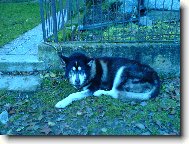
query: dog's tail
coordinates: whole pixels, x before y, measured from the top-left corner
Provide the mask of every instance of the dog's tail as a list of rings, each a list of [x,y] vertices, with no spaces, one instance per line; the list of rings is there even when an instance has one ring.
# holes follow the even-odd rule
[[[153,72],[150,78],[150,82],[152,86],[152,89],[150,91],[142,93],[132,92],[125,91],[127,92],[125,93],[127,98],[129,98],[137,100],[147,100],[151,98],[156,98],[154,97],[158,96],[160,89],[160,80],[156,72]]]

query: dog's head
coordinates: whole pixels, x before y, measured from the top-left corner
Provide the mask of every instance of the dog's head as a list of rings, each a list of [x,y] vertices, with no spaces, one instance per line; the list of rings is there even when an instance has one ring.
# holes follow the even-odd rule
[[[81,53],[75,53],[73,54],[69,57],[63,56],[62,53],[59,53],[59,55],[61,59],[62,62],[66,64],[65,77],[66,75],[66,77],[72,85],[78,89],[81,88],[86,85],[91,78],[91,73],[94,68],[95,64],[95,61],[92,59]]]

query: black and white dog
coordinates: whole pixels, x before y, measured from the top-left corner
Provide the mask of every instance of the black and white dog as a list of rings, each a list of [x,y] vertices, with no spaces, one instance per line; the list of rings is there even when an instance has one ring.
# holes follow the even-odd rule
[[[62,100],[58,102],[55,106],[57,108],[64,108],[70,104],[74,101],[79,100],[88,96],[95,96],[108,95],[114,98],[119,98],[127,100],[146,100],[157,96],[159,92],[160,85],[159,78],[156,72],[150,67],[146,65],[141,64],[133,60],[125,59],[127,58],[110,57],[90,58],[85,55],[81,53],[73,53],[70,57],[66,57],[59,53],[61,60],[66,64],[65,75],[66,77],[73,86],[78,89],[82,89],[82,91],[70,94],[69,96]]]

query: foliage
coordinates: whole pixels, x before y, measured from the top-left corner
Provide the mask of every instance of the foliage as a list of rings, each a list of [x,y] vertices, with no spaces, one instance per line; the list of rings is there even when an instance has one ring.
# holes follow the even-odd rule
[[[138,25],[133,23],[129,23],[124,27],[120,25],[116,26],[109,27],[103,34],[105,40],[107,40],[109,37],[109,40],[114,40],[123,41],[127,40],[136,41],[146,41],[144,40],[151,41],[159,40],[168,41],[173,40],[178,41],[180,40],[178,36],[177,38],[174,34],[178,33],[177,32],[172,30],[179,30],[179,27],[175,25],[177,24],[173,24],[165,23],[160,21],[155,24],[156,25],[150,26],[138,26]]]
[[[71,41],[71,39],[75,41],[105,41],[118,42],[143,41],[153,42],[158,41],[168,41],[166,42],[173,41],[177,42],[181,40],[180,39],[179,35],[176,34],[180,32],[180,26],[175,23],[167,23],[159,21],[155,25],[149,26],[138,26],[138,24],[130,22],[130,23],[123,25],[119,24],[115,26],[111,26],[104,28],[94,29],[83,31],[78,31],[78,27],[76,23],[77,22],[76,20],[74,24],[74,21],[71,26],[71,24],[67,24],[64,29],[64,39],[63,36],[62,31],[58,34],[59,41]]]

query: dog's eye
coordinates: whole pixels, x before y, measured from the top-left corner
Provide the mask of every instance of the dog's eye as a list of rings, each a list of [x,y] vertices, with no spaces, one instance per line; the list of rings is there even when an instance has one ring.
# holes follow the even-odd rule
[[[74,71],[77,69],[74,67],[71,69]]]
[[[79,72],[81,69],[80,65],[78,68]]]

